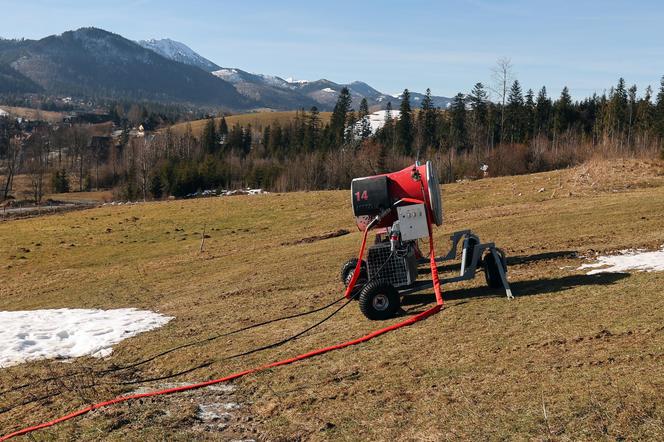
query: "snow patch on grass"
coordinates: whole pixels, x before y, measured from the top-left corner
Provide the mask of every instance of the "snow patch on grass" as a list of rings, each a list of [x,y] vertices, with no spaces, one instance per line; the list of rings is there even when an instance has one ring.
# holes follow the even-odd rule
[[[128,308],[107,310],[93,309],[71,309],[64,308],[24,311],[0,311],[0,368],[6,367],[30,361],[53,358],[63,359],[90,355],[94,357],[106,357],[112,352],[112,346],[139,333],[163,326],[173,318],[150,311]]]
[[[579,270],[588,269],[594,269],[586,273],[589,275],[601,273],[615,273],[626,272],[631,270],[638,271],[664,271],[664,245],[659,251],[646,251],[641,249],[633,250],[621,250],[618,255],[602,256],[598,257],[596,263],[584,264],[578,268]]]

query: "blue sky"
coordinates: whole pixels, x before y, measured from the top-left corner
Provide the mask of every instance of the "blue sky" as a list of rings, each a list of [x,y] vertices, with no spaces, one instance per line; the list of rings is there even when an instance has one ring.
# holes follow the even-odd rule
[[[132,39],[168,37],[182,42],[223,67],[238,67],[249,71],[303,79],[327,78],[335,82],[365,81],[383,92],[394,93],[406,87],[419,92],[430,86],[434,94],[449,96],[470,90],[475,82],[491,83],[491,69],[499,57],[510,57],[514,71],[524,88],[539,89],[543,84],[555,96],[566,84],[574,97],[579,98],[608,89],[622,75],[629,85],[636,84],[641,94],[648,83],[656,89],[664,72],[664,4],[656,1],[538,1],[534,0],[376,1],[199,1],[115,0],[111,2],[64,0],[53,1],[39,0],[24,1],[0,0],[0,36],[6,38],[38,38],[85,26],[100,27]]]

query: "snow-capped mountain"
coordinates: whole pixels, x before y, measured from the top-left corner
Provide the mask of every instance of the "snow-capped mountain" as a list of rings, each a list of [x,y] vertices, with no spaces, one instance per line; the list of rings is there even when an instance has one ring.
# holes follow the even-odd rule
[[[218,70],[220,67],[211,61],[200,55],[184,44],[167,38],[159,39],[139,40],[137,43],[147,49],[149,49],[169,59],[198,67],[209,72]]]
[[[221,67],[199,55],[182,43],[168,39],[150,40],[138,42],[145,47],[154,50],[164,57],[184,63],[193,65],[209,71],[214,75],[232,84],[239,93],[252,100],[261,102],[265,107],[277,109],[309,108],[314,105],[321,110],[332,110],[342,88],[347,87],[350,91],[354,109],[358,109],[362,98],[366,98],[370,106],[374,109],[384,109],[388,102],[392,102],[393,107],[398,107],[401,95],[394,96],[380,92],[364,82],[356,81],[346,84],[339,84],[326,79],[314,80],[304,80],[291,77],[283,78],[277,76],[248,72],[238,68],[229,68]],[[447,108],[451,100],[445,97],[432,97],[436,107]],[[411,92],[411,103],[413,107],[418,107],[424,95],[415,92]]]

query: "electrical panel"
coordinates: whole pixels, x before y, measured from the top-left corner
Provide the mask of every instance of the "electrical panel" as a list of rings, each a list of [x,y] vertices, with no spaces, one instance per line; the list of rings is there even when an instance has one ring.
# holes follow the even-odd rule
[[[408,241],[428,237],[429,235],[428,225],[426,212],[426,208],[424,204],[416,204],[412,205],[402,206],[397,207],[398,218],[402,241]]]

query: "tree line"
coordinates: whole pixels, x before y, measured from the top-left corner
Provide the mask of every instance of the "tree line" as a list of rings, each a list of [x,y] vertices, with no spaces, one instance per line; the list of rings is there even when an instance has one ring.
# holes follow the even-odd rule
[[[664,76],[655,95],[650,86],[640,93],[621,78],[605,93],[574,101],[567,87],[555,98],[550,97],[546,88],[524,91],[518,79],[514,79],[508,61],[498,64],[494,84],[488,86],[477,82],[469,92],[457,94],[447,109],[435,108],[429,89],[418,107],[412,106],[409,90],[404,90],[396,110],[388,102],[382,127],[373,133],[368,117],[370,110],[365,98],[355,111],[349,89],[342,89],[329,119],[323,118],[316,107],[297,111],[293,119],[284,123],[229,124],[225,117],[207,118],[201,132],[194,133],[189,123],[181,134],[169,127],[137,136],[130,131],[133,124],[144,124],[149,128],[157,128],[171,118],[161,109],[151,113],[137,105],[115,105],[111,113],[122,133],[113,140],[95,136],[89,127],[75,125],[55,129],[47,124],[32,127],[28,138],[21,139],[16,123],[5,119],[0,121],[0,173],[3,177],[0,197],[6,197],[11,189],[11,176],[22,171],[31,175],[36,199],[46,186],[59,191],[114,187],[121,198],[134,200],[188,195],[203,189],[250,187],[281,191],[347,188],[353,177],[385,172],[403,167],[417,159],[434,159],[443,181],[482,176],[480,165],[487,164],[490,176],[542,171],[574,165],[592,156],[661,156],[664,137]]]

